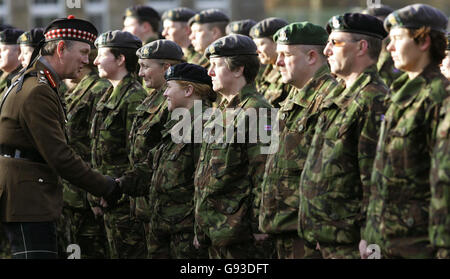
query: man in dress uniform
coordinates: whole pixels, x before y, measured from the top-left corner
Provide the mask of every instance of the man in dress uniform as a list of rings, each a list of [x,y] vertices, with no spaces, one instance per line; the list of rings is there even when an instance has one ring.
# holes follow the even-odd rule
[[[62,79],[76,78],[84,65],[88,63],[89,52],[97,34],[96,28],[89,22],[69,16],[69,19],[56,19],[45,30],[45,43],[40,54],[15,81],[2,98],[0,106],[0,217],[11,246],[13,258],[57,258],[56,228],[55,221],[60,217],[63,202],[62,195],[61,177],[97,196],[102,196],[112,205],[122,193],[113,178],[94,172],[68,145],[65,130],[65,110],[62,99],[57,89]]]

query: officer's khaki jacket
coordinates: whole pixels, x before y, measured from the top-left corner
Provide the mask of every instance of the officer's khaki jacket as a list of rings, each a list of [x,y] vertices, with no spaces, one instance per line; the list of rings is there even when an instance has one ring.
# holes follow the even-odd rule
[[[114,181],[91,170],[67,144],[65,129],[65,115],[61,99],[56,89],[58,78],[54,73],[49,75],[51,69],[43,65],[41,57],[27,72],[22,87],[19,91],[17,85],[6,98],[0,113],[0,145],[7,145],[22,150],[33,150],[39,152],[45,163],[19,158],[11,158],[0,156],[0,220],[4,222],[38,222],[53,221],[60,217],[62,206],[62,189],[59,176],[80,187],[98,196],[108,193],[113,186]]]

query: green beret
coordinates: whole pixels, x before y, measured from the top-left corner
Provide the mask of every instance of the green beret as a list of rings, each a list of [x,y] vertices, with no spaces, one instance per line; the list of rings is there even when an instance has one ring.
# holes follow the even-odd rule
[[[94,45],[98,48],[106,47],[125,48],[138,49],[142,46],[142,42],[139,38],[132,34],[126,31],[114,30],[116,31],[109,31],[102,34],[97,38]]]
[[[253,38],[262,38],[267,37],[271,39],[272,39],[274,34],[281,28],[289,24],[284,19],[272,17],[263,20],[259,22],[251,28],[250,32],[250,36]]]
[[[23,30],[15,29],[7,29],[1,32],[0,33],[0,43],[8,45],[14,45],[18,44],[17,42],[18,38],[25,32]]]
[[[44,30],[41,28],[33,28],[33,29],[24,33],[18,38],[17,43],[21,45],[31,46],[34,47],[38,46],[39,42],[45,39],[44,36]]]
[[[291,45],[299,44],[297,45],[327,45],[328,35],[326,31],[323,27],[304,21],[306,22],[298,22],[292,23],[278,30],[273,37],[274,41],[278,44]]]
[[[328,33],[335,31],[353,33],[361,34],[377,38],[383,40],[387,35],[387,33],[383,27],[383,22],[374,16],[366,14],[356,13],[346,13],[342,15],[333,16],[326,25],[326,29]]]
[[[418,29],[425,26],[429,27],[433,30],[440,32],[445,33],[447,28],[448,20],[447,16],[439,10],[431,6],[423,4],[413,4],[415,5],[410,5],[395,11],[388,15],[384,22],[384,27],[388,32],[392,28],[398,27],[412,29]]]
[[[183,52],[180,46],[179,46],[174,42],[169,40],[161,39],[160,40],[156,40],[149,43],[137,50],[136,55],[141,59],[167,59],[183,61]]]
[[[196,13],[192,10],[184,7],[179,7],[181,8],[177,8],[169,10],[163,13],[162,18],[163,21],[167,19],[176,22],[188,22],[190,18],[192,18],[195,14]]]
[[[143,5],[136,5],[126,9],[124,17],[133,17],[137,18],[141,20],[148,20],[152,19],[161,20],[161,18],[159,14],[156,10],[151,7]]]
[[[226,33],[227,35],[232,34],[239,34],[249,36],[250,29],[257,23],[254,20],[250,19],[246,19],[244,20],[234,21],[229,23],[226,27]]]
[[[224,22],[230,22],[229,17],[218,9],[208,9],[200,12],[196,14],[191,18],[190,18],[188,22],[190,26],[194,23],[205,24],[203,23]]]
[[[235,56],[240,55],[257,55],[257,48],[255,44],[251,38],[247,36],[238,34],[232,34],[218,39],[211,44],[209,46],[206,50],[205,55],[209,60],[212,57]]]

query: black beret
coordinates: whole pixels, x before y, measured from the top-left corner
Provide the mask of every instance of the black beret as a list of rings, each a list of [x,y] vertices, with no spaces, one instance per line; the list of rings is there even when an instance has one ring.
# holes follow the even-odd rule
[[[109,31],[104,33],[99,36],[95,42],[95,45],[97,48],[108,47],[125,48],[138,49],[142,46],[142,42],[139,38],[132,34],[126,31],[116,30],[114,31]]]
[[[398,27],[412,29],[417,29],[425,26],[429,27],[433,30],[440,32],[445,33],[447,28],[448,20],[447,16],[439,10],[431,6],[423,4],[416,4],[407,6],[395,11],[388,15],[384,22],[384,26],[387,31],[390,31],[391,28]]]
[[[244,20],[234,21],[229,23],[226,27],[226,33],[227,35],[232,34],[239,34],[249,36],[250,29],[257,23],[254,20],[250,19],[246,19]]]
[[[16,29],[16,28],[8,24],[0,24],[0,32],[5,30],[8,29]]]
[[[128,7],[125,12],[124,18],[129,17],[134,17],[141,20],[149,20],[154,19],[161,20],[161,18],[158,12],[153,8],[149,6],[141,5],[133,5],[135,6]]]
[[[33,29],[24,33],[18,38],[17,43],[21,45],[36,47],[38,46],[39,42],[40,42],[45,39],[44,38],[43,28],[33,28]]]
[[[392,8],[386,5],[375,5],[370,7],[369,7],[361,12],[364,14],[373,15],[371,16],[380,17],[385,17],[394,11]]]
[[[57,40],[72,40],[79,41],[91,44],[94,44],[98,34],[96,27],[90,22],[82,19],[77,19],[73,16],[68,16],[68,18],[63,18],[57,19],[51,22],[45,29],[44,34],[46,42]]]
[[[0,43],[10,45],[14,45],[18,44],[17,42],[18,38],[25,32],[23,30],[15,29],[7,29],[1,32],[0,33]]]
[[[267,37],[271,39],[272,39],[273,35],[281,28],[289,24],[286,20],[279,18],[272,17],[263,20],[259,22],[254,26],[251,28],[250,32],[250,36],[253,38],[260,38]]]
[[[209,46],[206,50],[205,55],[208,59],[212,57],[232,56],[243,55],[257,55],[257,48],[255,44],[251,38],[247,36],[238,34],[232,34],[218,39],[211,44]]]
[[[365,14],[357,13],[346,13],[343,15],[333,16],[327,24],[326,29],[329,34],[333,31],[347,32],[361,34],[373,37],[380,39],[384,39],[387,35],[386,31],[383,27],[383,22],[377,18],[373,16]]]
[[[183,61],[183,52],[180,46],[174,42],[169,40],[162,39],[156,40],[149,43],[137,50],[136,55],[141,59],[167,59]]]
[[[208,71],[204,67],[194,64],[186,63],[182,63],[170,67],[165,74],[165,78],[167,81],[172,80],[179,80],[192,82],[206,84],[212,87],[212,82],[211,78],[208,74]]]
[[[224,22],[230,22],[229,17],[218,9],[208,9],[200,12],[196,14],[191,18],[189,19],[189,23],[190,27],[193,23],[205,24],[203,23]]]
[[[192,18],[196,13],[192,10],[188,8],[182,7],[178,8],[177,8],[169,10],[163,13],[162,18],[162,20],[170,20],[176,22],[188,22],[190,18]]]
[[[306,21],[304,22],[295,22],[283,27],[277,31],[273,37],[273,39],[277,44],[290,45],[298,44],[303,45],[321,45],[326,46],[328,38],[328,34],[322,26],[316,25]]]

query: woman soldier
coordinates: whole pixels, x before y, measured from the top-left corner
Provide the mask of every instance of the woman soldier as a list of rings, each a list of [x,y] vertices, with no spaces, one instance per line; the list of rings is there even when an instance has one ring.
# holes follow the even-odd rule
[[[117,178],[128,169],[130,165],[128,157],[130,146],[129,136],[133,120],[137,112],[137,108],[147,96],[147,93],[138,80],[136,74],[138,58],[135,53],[142,45],[140,39],[128,32],[116,30],[101,34],[97,39],[95,44],[98,49],[98,55],[94,62],[99,70],[99,76],[110,81],[112,85],[99,101],[96,107],[96,111],[92,121],[91,132],[92,140],[92,160],[93,166],[103,173]],[[108,209],[104,215],[105,225],[110,251],[111,258],[144,258],[146,254],[143,223],[130,216],[130,202],[128,196],[123,195],[116,207]]]

